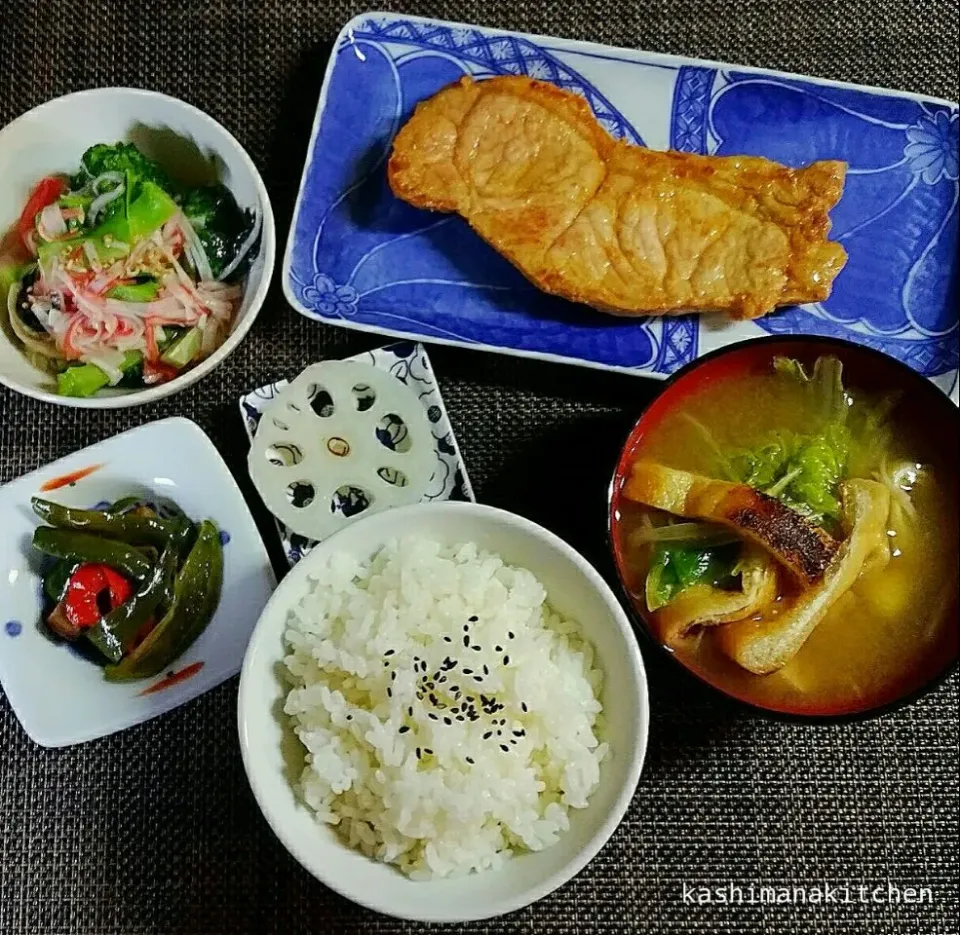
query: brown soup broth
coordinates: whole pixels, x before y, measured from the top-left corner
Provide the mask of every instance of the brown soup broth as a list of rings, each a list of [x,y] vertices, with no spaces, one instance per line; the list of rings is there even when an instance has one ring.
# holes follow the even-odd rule
[[[880,706],[919,688],[957,653],[956,605],[958,592],[958,500],[954,466],[938,447],[936,433],[920,431],[899,404],[889,416],[890,443],[851,459],[851,476],[872,478],[884,459],[889,466],[903,460],[923,466],[912,496],[917,516],[890,525],[891,559],[887,566],[866,573],[830,610],[796,656],[780,671],[762,677],[749,673],[720,652],[708,627],[674,650],[681,661],[703,679],[741,700],[784,712],[810,714],[840,714]],[[642,459],[711,476],[719,476],[718,457],[690,416],[708,430],[721,450],[755,447],[776,428],[809,433],[811,425],[811,397],[797,381],[773,374],[746,373],[704,383],[645,433],[637,453]],[[646,569],[642,553],[629,543],[646,510],[624,499],[617,531],[621,551],[629,566],[626,583],[641,605]]]

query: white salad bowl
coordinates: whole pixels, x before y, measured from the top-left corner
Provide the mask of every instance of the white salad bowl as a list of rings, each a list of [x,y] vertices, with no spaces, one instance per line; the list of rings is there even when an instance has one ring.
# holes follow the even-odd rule
[[[270,200],[257,168],[234,136],[212,118],[190,104],[160,93],[133,88],[104,88],[73,93],[37,106],[0,130],[0,237],[15,224],[35,184],[50,173],[77,173],[84,150],[97,143],[133,142],[174,176],[189,179],[202,168],[208,176],[211,165],[242,208],[259,212],[262,222],[259,249],[246,278],[243,299],[226,340],[212,355],[168,383],[137,389],[110,389],[86,399],[58,396],[53,378],[32,365],[12,342],[5,329],[0,329],[0,384],[42,401],[84,408],[118,408],[148,403],[178,392],[210,373],[237,347],[251,327],[265,299],[275,264],[275,224]]]
[[[238,704],[238,723],[243,762],[257,802],[276,835],[295,858],[320,881],[354,902],[391,916],[426,922],[457,922],[487,918],[517,910],[551,893],[578,873],[601,849],[623,818],[638,783],[646,746],[649,714],[645,673],[638,646],[624,610],[597,571],[577,552],[552,533],[518,516],[488,506],[450,501],[399,508],[363,519],[320,544],[289,573],[272,596],[251,637],[241,673]],[[502,869],[456,877],[414,882],[395,869],[348,848],[330,827],[319,822],[299,797],[294,785],[303,767],[303,749],[283,711],[285,685],[281,676],[285,652],[283,638],[288,615],[309,589],[311,576],[333,553],[344,552],[366,559],[389,541],[407,535],[427,536],[448,545],[470,540],[501,555],[506,562],[530,569],[545,586],[550,604],[564,616],[576,620],[592,644],[605,677],[601,697],[605,719],[602,737],[612,749],[602,764],[600,782],[584,810],[570,809],[571,826],[552,847],[511,858]]]

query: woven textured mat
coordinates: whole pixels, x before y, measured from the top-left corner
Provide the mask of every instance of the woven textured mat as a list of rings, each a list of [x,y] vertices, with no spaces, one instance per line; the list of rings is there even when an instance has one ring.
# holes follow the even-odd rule
[[[235,739],[236,679],[172,714],[116,736],[67,750],[43,751],[27,740],[0,694],[0,934],[152,935],[242,933],[385,935],[426,931],[592,935],[596,933],[848,933],[852,935],[957,935],[958,902],[958,687],[956,677],[910,709],[868,723],[816,728],[762,720],[726,705],[648,656],[653,706],[652,736],[642,783],[627,818],[603,852],[579,877],[543,902],[507,918],[461,927],[424,927],[379,917],[345,902],[309,877],[274,840],[247,790]],[[221,120],[249,150],[271,189],[281,235],[288,224],[326,58],[339,27],[363,6],[338,0],[141,0],[137,3],[36,0],[1,0],[0,10],[0,125],[47,98],[86,87],[127,84],[153,88],[184,98]],[[619,2],[452,1],[380,5],[410,12],[796,71],[958,99],[958,21],[956,0],[623,0]],[[431,354],[480,499],[524,512],[562,534],[609,572],[603,537],[603,491],[616,449],[651,386],[642,380],[441,348]],[[251,335],[215,374],[163,404],[110,414],[42,406],[0,388],[0,482],[142,421],[180,412],[209,431],[239,477],[243,473],[243,434],[234,402],[242,390],[293,374],[311,361],[350,354],[383,342],[311,323],[289,310],[275,287]],[[748,905],[749,885],[850,887],[821,905]],[[741,886],[741,905],[690,905],[683,886]],[[890,904],[888,884],[931,888],[932,905]],[[561,451],[568,471],[561,483],[545,469]],[[257,514],[266,539],[275,542],[266,517]]]

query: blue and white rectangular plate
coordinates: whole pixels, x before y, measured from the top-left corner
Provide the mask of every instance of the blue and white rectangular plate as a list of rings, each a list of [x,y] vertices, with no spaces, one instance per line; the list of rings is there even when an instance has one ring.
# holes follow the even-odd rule
[[[353,361],[369,364],[389,373],[416,393],[426,413],[432,431],[436,458],[434,474],[423,498],[423,502],[450,500],[476,500],[459,447],[426,350],[420,343],[400,342],[347,358]],[[283,380],[251,391],[239,399],[240,409],[248,439],[251,444],[264,409],[290,381]],[[292,567],[318,543],[291,531],[280,520],[275,520],[288,562]]]
[[[323,85],[284,265],[283,286],[289,302],[304,315],[347,327],[659,377],[720,346],[762,334],[819,334],[848,338],[885,351],[935,380],[946,392],[955,391],[958,362],[958,107],[945,101],[773,72],[378,12],[353,19],[338,36]],[[833,237],[845,246],[850,257],[827,302],[782,310],[756,321],[732,323],[709,316],[620,319],[541,293],[456,217],[419,211],[393,197],[384,171],[394,135],[419,102],[465,74],[480,78],[503,74],[527,74],[583,95],[610,134],[646,146],[712,155],[755,154],[797,167],[819,159],[842,159],[850,165],[844,195],[833,213]]]

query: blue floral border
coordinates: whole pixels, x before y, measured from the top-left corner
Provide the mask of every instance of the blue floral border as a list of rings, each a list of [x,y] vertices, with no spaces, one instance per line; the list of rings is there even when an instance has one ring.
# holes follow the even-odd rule
[[[489,34],[470,27],[458,28],[431,22],[370,17],[344,38],[344,46],[359,40],[400,43],[420,48],[445,52],[471,63],[491,75],[525,75],[552,83],[584,97],[590,105],[598,119],[612,135],[643,146],[643,140],[630,123],[595,86],[552,54],[524,37],[510,34]]]
[[[932,377],[957,371],[960,360],[960,344],[957,327],[941,335],[927,335],[913,329],[914,337],[871,333],[830,317],[829,312],[821,307],[796,307],[754,321],[758,327],[771,334],[814,334],[852,340],[890,354],[926,376]],[[716,83],[721,77],[730,85],[752,82],[765,78],[764,74],[736,72],[725,73],[716,68],[697,66],[679,67],[674,94],[671,123],[671,147],[686,152],[710,154],[715,150],[710,138],[710,109]],[[957,147],[958,111],[943,108],[921,115],[904,133],[903,158],[917,180],[928,186],[952,182],[956,188],[960,167],[960,155]],[[786,77],[780,83],[800,91],[815,89],[818,94],[827,94],[821,86]],[[850,93],[849,89],[841,88],[835,94]],[[891,288],[903,285],[892,281]],[[956,196],[953,211],[957,210]]]

